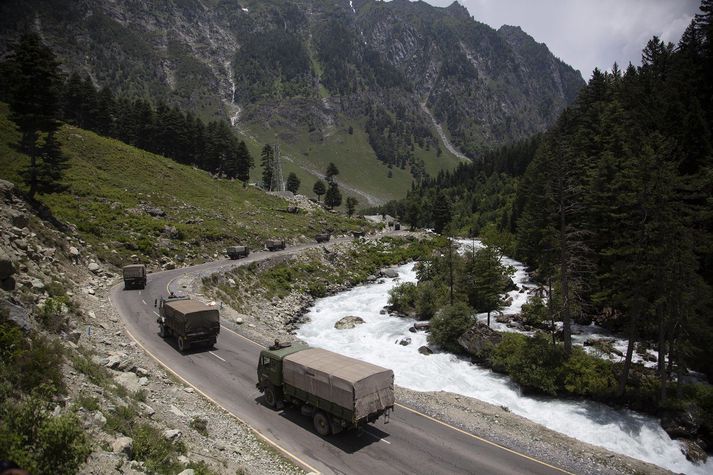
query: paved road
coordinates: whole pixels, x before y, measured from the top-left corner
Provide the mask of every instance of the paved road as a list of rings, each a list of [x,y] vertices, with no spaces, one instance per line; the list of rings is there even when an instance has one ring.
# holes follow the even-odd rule
[[[318,436],[311,427],[311,418],[303,416],[295,409],[274,411],[261,404],[260,394],[256,388],[256,365],[261,346],[224,326],[212,351],[200,350],[181,355],[172,339],[164,340],[159,337],[153,300],[165,295],[173,280],[185,274],[205,275],[279,255],[294,253],[316,245],[297,246],[273,253],[258,252],[238,261],[221,260],[191,267],[150,274],[145,290],[123,291],[123,284],[112,288],[111,299],[132,337],[157,360],[216,403],[251,426],[258,432],[290,454],[309,470],[339,474],[395,474],[412,473],[435,474],[502,474],[525,473],[541,474],[564,473],[559,469],[503,448],[425,416],[403,406],[397,406],[389,422],[378,421],[360,432],[352,431],[325,438]]]

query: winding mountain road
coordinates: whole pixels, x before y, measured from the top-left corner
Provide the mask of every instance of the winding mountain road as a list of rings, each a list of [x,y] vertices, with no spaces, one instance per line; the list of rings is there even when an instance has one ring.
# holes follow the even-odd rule
[[[562,470],[500,446],[397,404],[388,424],[381,420],[360,431],[352,431],[324,438],[317,435],[312,428],[311,418],[302,416],[297,409],[272,410],[261,404],[261,396],[256,387],[256,365],[261,346],[223,324],[215,349],[199,350],[183,354],[178,351],[173,339],[163,340],[158,334],[154,301],[171,290],[174,280],[188,273],[200,277],[276,256],[294,254],[319,244],[304,244],[276,252],[257,252],[235,262],[225,259],[185,268],[150,274],[146,288],[141,291],[125,291],[120,284],[111,290],[111,303],[118,311],[129,334],[141,347],[161,364],[215,403],[249,425],[262,437],[280,449],[308,471],[339,474],[475,474],[504,474],[521,473],[544,474],[567,473]]]

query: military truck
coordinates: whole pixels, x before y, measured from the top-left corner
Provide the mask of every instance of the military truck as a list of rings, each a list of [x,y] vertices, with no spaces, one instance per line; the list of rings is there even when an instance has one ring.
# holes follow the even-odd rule
[[[331,236],[329,233],[319,233],[321,234],[317,234],[315,237],[316,242],[319,243],[327,242],[330,240]]]
[[[146,284],[146,269],[144,264],[131,264],[123,267],[124,289],[144,289]]]
[[[219,310],[198,301],[192,300],[188,297],[179,297],[172,294],[166,300],[162,297],[158,303],[159,313],[157,320],[159,327],[159,335],[165,339],[172,336],[176,337],[178,348],[182,353],[190,348],[199,345],[205,345],[212,348],[216,343],[220,328]]]
[[[302,414],[312,416],[315,431],[322,436],[338,433],[345,429],[358,428],[384,415],[388,423],[388,417],[394,406],[394,374],[391,370],[322,349],[310,347],[302,343],[281,344],[277,344],[261,352],[257,368],[258,382],[256,386],[264,394],[263,403],[272,408],[281,408],[286,402],[300,407]]]
[[[247,246],[232,246],[227,248],[227,254],[229,258],[233,260],[238,259],[242,257],[247,257],[249,253],[249,250]]]
[[[394,230],[396,231],[400,230],[401,227],[400,222],[396,221],[395,223],[394,221]]]
[[[283,240],[272,239],[266,241],[265,246],[267,250],[271,251],[284,250],[285,248],[285,241]]]
[[[353,230],[352,233],[353,237],[358,239],[359,238],[363,238],[365,235],[366,234],[364,230]]]

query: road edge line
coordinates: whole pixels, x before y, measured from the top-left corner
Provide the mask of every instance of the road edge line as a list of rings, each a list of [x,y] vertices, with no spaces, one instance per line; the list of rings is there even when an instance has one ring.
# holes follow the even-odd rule
[[[140,346],[142,350],[168,371],[188,386],[192,388],[206,399],[217,406],[250,429],[255,435],[292,460],[304,470],[317,474],[321,474],[321,472],[287,450],[271,440],[266,436],[228,409],[198,388],[169,367],[146,348],[131,332],[124,324],[124,328],[129,337]]]

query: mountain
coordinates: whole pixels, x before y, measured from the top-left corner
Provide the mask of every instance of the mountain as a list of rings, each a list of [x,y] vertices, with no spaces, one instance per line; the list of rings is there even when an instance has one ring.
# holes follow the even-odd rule
[[[442,9],[423,2],[358,0],[175,0],[167,2],[90,0],[9,0],[0,4],[0,54],[4,53],[23,30],[35,29],[56,52],[67,70],[88,74],[98,86],[108,86],[117,94],[164,101],[196,112],[203,119],[230,118],[238,133],[254,142],[280,144],[286,171],[296,171],[304,183],[311,183],[331,160],[341,169],[340,179],[366,204],[404,195],[412,182],[455,166],[460,160],[450,149],[474,158],[487,149],[543,131],[574,98],[584,82],[578,73],[517,27],[504,26],[497,31],[473,19],[458,2]]]

